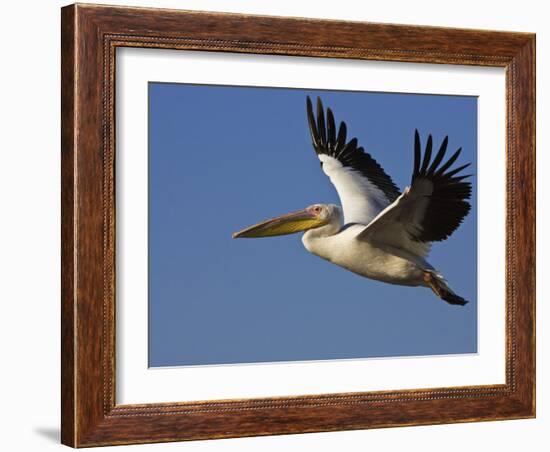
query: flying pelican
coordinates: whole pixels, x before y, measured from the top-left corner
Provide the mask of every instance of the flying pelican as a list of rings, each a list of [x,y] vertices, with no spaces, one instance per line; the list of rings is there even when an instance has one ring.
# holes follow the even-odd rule
[[[345,122],[341,122],[337,133],[334,116],[329,107],[325,115],[321,100],[317,97],[317,119],[315,120],[311,100],[307,96],[307,114],[313,147],[321,163],[321,167],[337,190],[342,207],[332,204],[314,204],[304,209],[262,222],[233,234],[233,238],[251,238],[283,235],[305,231],[301,241],[309,252],[364,277],[392,284],[429,287],[440,298],[453,305],[464,305],[468,301],[453,292],[441,273],[426,261],[432,242],[445,240],[456,230],[470,209],[471,183],[464,180],[471,175],[459,175],[469,164],[449,170],[460,155],[461,147],[442,165],[448,143],[447,136],[432,161],[432,135],[428,137],[423,157],[419,133],[416,129],[414,140],[414,163],[411,184],[401,193],[390,177],[376,161],[358,145],[357,138],[346,141],[347,129]]]

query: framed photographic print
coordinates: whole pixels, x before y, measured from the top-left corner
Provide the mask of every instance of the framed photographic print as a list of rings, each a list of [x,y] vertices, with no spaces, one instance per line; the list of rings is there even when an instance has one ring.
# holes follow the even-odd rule
[[[78,447],[535,417],[535,38],[532,34],[75,4],[62,9],[62,443]]]

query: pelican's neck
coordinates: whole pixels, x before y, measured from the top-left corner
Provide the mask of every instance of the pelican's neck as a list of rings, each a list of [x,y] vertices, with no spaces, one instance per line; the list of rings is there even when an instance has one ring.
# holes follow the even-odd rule
[[[334,236],[340,231],[341,225],[330,223],[324,226],[306,231],[302,237],[302,242],[305,248],[311,253],[326,259],[326,248],[329,242],[329,238]]]
[[[323,226],[306,231],[303,236],[303,240],[315,239],[320,238],[325,238],[334,235],[340,231],[341,227],[341,223],[330,223]]]
[[[302,241],[307,250],[316,254],[314,249],[316,249],[319,242],[328,237],[336,235],[341,229],[343,220],[341,211],[338,206],[334,206],[334,210],[329,222],[323,226],[308,230],[303,234]]]

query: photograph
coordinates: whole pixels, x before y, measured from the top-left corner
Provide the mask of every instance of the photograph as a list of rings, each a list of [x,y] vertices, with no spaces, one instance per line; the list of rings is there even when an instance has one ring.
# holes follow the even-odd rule
[[[474,96],[165,83],[151,81],[148,85],[148,189],[149,367],[235,364],[464,354],[477,353],[477,150],[478,98]]]

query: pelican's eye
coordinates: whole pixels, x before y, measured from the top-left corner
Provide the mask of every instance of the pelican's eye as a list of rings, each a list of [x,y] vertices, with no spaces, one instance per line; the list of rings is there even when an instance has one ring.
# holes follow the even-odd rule
[[[313,208],[313,212],[318,215],[322,212],[322,207],[320,206],[314,206]]]

